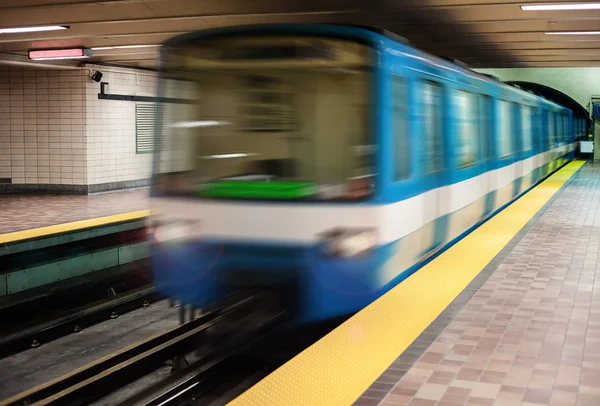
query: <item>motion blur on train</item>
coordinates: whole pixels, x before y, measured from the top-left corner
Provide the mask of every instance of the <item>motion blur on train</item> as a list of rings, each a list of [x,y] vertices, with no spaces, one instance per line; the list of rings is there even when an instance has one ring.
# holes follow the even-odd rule
[[[209,30],[176,37],[163,45],[159,94],[164,98],[157,115],[157,131],[152,194],[151,259],[158,290],[169,297],[208,312],[238,295],[265,296],[265,306],[281,306],[295,326],[352,315],[416,272],[426,262],[573,158],[577,139],[585,133],[585,122],[573,119],[571,110],[538,96],[411,47],[398,38],[376,29],[334,25],[262,25]],[[262,311],[259,304],[248,311]]]

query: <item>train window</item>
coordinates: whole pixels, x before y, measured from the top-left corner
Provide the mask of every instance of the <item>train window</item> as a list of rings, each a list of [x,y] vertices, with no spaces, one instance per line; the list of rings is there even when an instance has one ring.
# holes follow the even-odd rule
[[[532,148],[532,134],[533,130],[532,125],[532,108],[528,106],[521,106],[521,115],[522,133],[523,147],[523,151],[530,151]]]
[[[512,116],[511,111],[513,106],[510,102],[499,100],[499,113],[498,117],[499,137],[498,143],[499,151],[498,157],[503,158],[507,157],[513,154],[513,144],[512,137],[513,135],[511,130],[512,124]]]
[[[247,75],[239,78],[239,82],[241,91],[244,108],[240,110],[242,116],[242,130],[248,132],[283,132],[290,131],[293,127],[293,108],[294,104],[293,95],[289,78],[270,75]]]
[[[549,111],[546,112],[547,117],[548,129],[548,142],[550,147],[554,146],[555,140],[555,125],[554,116],[553,112]]]
[[[481,139],[483,150],[484,158],[486,161],[493,158],[492,144],[491,135],[492,137],[491,124],[491,100],[489,96],[485,95],[481,95],[480,100],[481,103],[480,108],[480,115],[481,119],[480,124]]]
[[[565,123],[564,117],[561,113],[557,116],[559,117],[559,121],[558,125],[560,130],[560,135],[559,142],[562,143],[564,142],[565,138],[565,130],[564,121]]]
[[[557,114],[556,117],[557,122],[556,120],[557,141],[559,144],[563,142],[564,133],[563,124],[563,118],[561,114]]]
[[[410,177],[411,165],[410,136],[409,131],[408,108],[408,82],[404,77],[394,76],[392,81],[393,101],[393,138],[395,145],[395,155],[394,159],[395,165],[395,179],[398,181],[406,179]]]
[[[474,94],[459,90],[456,94],[456,101],[458,109],[458,120],[459,128],[457,140],[457,159],[458,167],[467,167],[475,164],[479,155],[479,146],[478,131],[477,127],[478,123],[477,100]]]
[[[423,173],[428,174],[441,171],[444,167],[443,134],[442,95],[442,88],[439,84],[428,81],[422,82],[423,88],[421,93],[422,101],[422,114],[421,118],[423,125],[423,150],[422,157]]]

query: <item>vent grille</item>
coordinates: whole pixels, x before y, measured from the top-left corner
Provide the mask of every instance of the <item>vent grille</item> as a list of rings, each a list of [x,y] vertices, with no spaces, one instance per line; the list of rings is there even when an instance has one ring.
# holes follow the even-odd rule
[[[155,120],[156,110],[156,103],[141,103],[136,105],[136,153],[149,153],[154,151]]]

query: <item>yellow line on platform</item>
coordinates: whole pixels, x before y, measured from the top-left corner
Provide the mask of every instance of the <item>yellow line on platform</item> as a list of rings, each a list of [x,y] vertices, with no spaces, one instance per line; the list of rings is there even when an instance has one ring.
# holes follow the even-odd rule
[[[144,218],[150,215],[150,210],[143,210],[139,211],[129,212],[102,217],[77,221],[18,231],[2,234],[0,234],[0,244],[11,243],[29,239],[36,238],[88,228],[126,221]]]
[[[351,405],[425,329],[553,196],[581,167],[586,162],[576,161],[568,164],[445,252],[377,300],[268,376],[230,403],[235,406],[240,405],[263,406],[269,405],[284,406]]]

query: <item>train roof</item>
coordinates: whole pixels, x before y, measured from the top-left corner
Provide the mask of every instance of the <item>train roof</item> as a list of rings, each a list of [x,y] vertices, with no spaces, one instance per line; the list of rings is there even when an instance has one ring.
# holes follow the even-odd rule
[[[568,108],[527,90],[522,89],[517,86],[507,84],[495,77],[474,71],[463,64],[448,60],[411,46],[407,39],[391,32],[377,27],[361,25],[327,23],[322,24],[253,24],[215,28],[178,35],[164,42],[164,48],[175,47],[200,40],[232,35],[281,33],[282,30],[291,31],[303,34],[315,33],[315,27],[319,27],[319,34],[359,39],[372,40],[380,39],[394,44],[413,55],[430,62],[441,68],[460,73],[471,78],[483,81],[489,84],[498,85],[511,92],[543,101],[546,105],[564,109]]]

